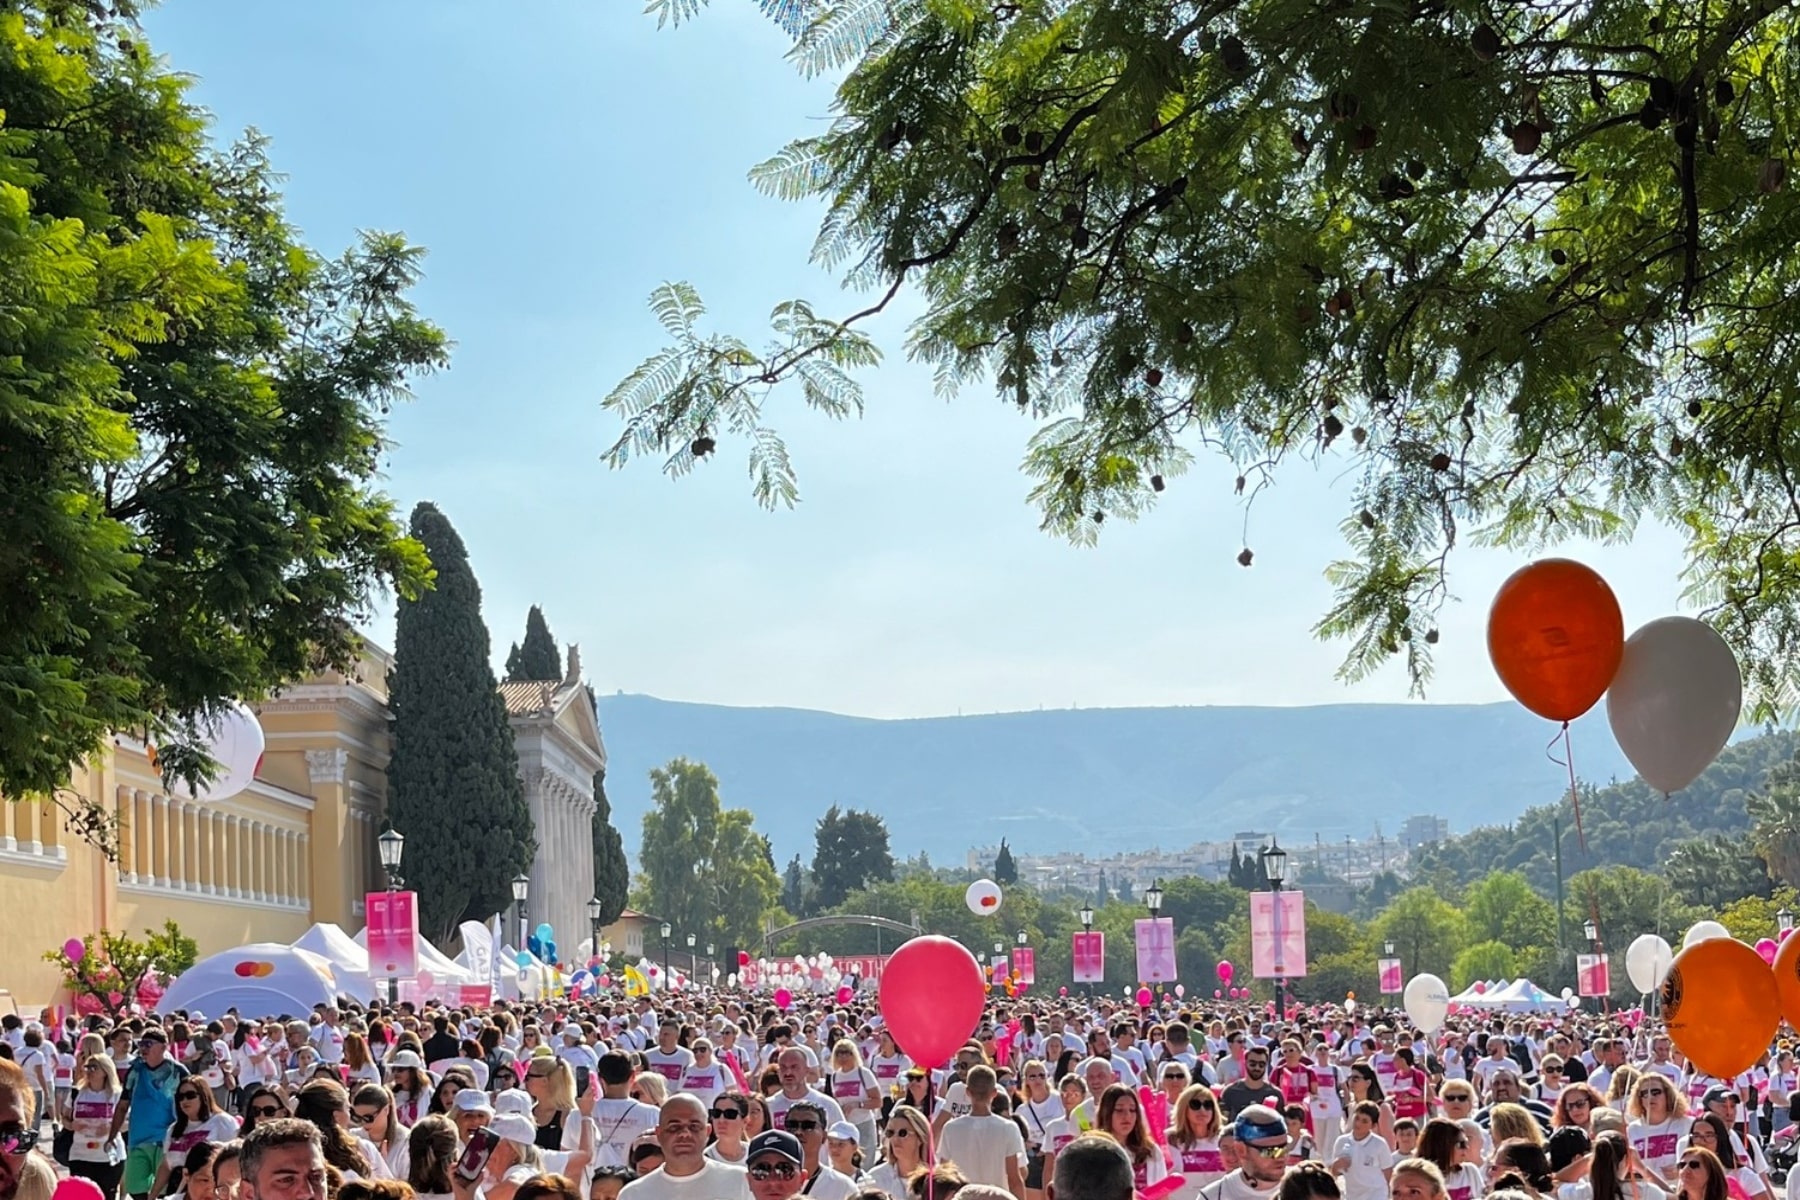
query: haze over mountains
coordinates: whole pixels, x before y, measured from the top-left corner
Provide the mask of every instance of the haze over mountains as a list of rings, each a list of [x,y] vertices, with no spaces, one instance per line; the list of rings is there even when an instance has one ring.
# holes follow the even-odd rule
[[[616,693],[598,698],[609,761],[607,792],[628,850],[635,855],[650,797],[648,771],[679,755],[705,762],[718,776],[725,805],[750,808],[773,842],[778,864],[796,852],[811,860],[813,823],[831,803],[874,810],[887,818],[897,858],[924,850],[940,865],[960,864],[969,848],[1007,838],[1015,850],[1034,853],[1074,850],[1097,854],[1224,840],[1238,830],[1272,830],[1291,843],[1373,837],[1377,823],[1391,837],[1407,817],[1426,813],[1446,816],[1453,831],[1515,818],[1529,805],[1553,800],[1566,785],[1564,770],[1545,755],[1555,728],[1516,705],[1343,705],[1303,708],[1207,707],[1057,710],[885,721],[787,708],[735,708]],[[1595,711],[1574,725],[1576,765],[1582,780],[1600,783],[1632,775],[1601,714]]]

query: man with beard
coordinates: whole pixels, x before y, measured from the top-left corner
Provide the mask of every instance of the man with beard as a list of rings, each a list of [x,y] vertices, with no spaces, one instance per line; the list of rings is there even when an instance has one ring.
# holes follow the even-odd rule
[[[663,1166],[624,1186],[619,1200],[752,1200],[745,1168],[707,1158],[704,1154],[709,1135],[708,1112],[704,1103],[693,1094],[679,1093],[668,1098],[661,1107],[655,1135],[664,1157]]]
[[[1278,1113],[1283,1100],[1281,1092],[1270,1083],[1267,1077],[1271,1053],[1267,1047],[1253,1045],[1246,1050],[1243,1059],[1245,1077],[1227,1086],[1219,1096],[1225,1119],[1232,1119],[1253,1105],[1267,1105]],[[1282,1123],[1278,1114],[1277,1122]]]
[[[789,1109],[798,1104],[809,1104],[825,1114],[821,1129],[844,1119],[842,1110],[835,1100],[812,1088],[808,1081],[808,1064],[805,1051],[796,1046],[781,1050],[776,1060],[781,1090],[766,1099],[775,1129],[785,1129]]]
[[[1242,1110],[1231,1128],[1241,1149],[1240,1166],[1220,1179],[1200,1189],[1197,1200],[1266,1200],[1279,1189],[1288,1164],[1286,1158],[1289,1141],[1285,1120],[1279,1112],[1262,1104],[1251,1104]],[[1256,1053],[1253,1049],[1246,1058]]]

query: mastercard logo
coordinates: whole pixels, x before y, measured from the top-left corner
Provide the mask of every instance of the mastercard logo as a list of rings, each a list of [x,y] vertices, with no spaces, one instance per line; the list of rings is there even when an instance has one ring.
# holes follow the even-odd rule
[[[980,907],[991,909],[997,907],[999,903],[999,898],[991,895],[984,895],[979,898]]]
[[[259,962],[245,961],[237,964],[234,969],[235,975],[245,978],[264,978],[273,973],[275,966],[272,962]]]

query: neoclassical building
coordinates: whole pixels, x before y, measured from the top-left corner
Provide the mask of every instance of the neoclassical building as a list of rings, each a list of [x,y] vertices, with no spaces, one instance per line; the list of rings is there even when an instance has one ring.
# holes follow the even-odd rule
[[[364,894],[385,885],[375,843],[385,809],[390,736],[386,684],[392,656],[370,644],[352,672],[310,678],[256,708],[268,741],[263,763],[251,788],[224,801],[193,802],[167,793],[141,742],[118,736],[98,760],[75,772],[69,790],[105,806],[118,819],[119,851],[114,861],[70,831],[62,809],[51,803],[0,802],[0,977],[0,986],[23,1009],[55,1000],[59,976],[42,954],[99,927],[140,933],[172,919],[199,944],[202,955],[249,942],[292,942],[315,922],[333,922],[353,933],[362,927]],[[571,646],[569,676],[555,684],[503,685],[539,846],[528,907],[531,925],[548,920],[571,949],[587,932],[585,905],[592,892],[593,777],[606,758],[591,695],[579,679],[579,655]]]

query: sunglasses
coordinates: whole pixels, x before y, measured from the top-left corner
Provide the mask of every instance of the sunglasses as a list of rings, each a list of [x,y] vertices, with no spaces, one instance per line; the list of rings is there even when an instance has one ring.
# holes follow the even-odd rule
[[[366,1125],[374,1123],[386,1109],[379,1109],[373,1112],[353,1111],[351,1115],[354,1121],[359,1124]]]
[[[35,1148],[39,1140],[39,1130],[14,1127],[0,1131],[0,1154],[13,1155],[25,1154]]]
[[[795,1121],[790,1119],[785,1126],[786,1130],[791,1131],[808,1132],[815,1131],[821,1128],[820,1122],[808,1120]]]
[[[790,1163],[760,1164],[751,1166],[748,1171],[749,1178],[756,1181],[767,1181],[773,1179],[788,1181],[795,1179],[799,1173],[799,1168]]]
[[[1265,1146],[1249,1143],[1242,1143],[1245,1148],[1260,1156],[1273,1160],[1279,1160],[1285,1157],[1287,1153],[1286,1145]]]
[[[887,1131],[886,1137],[890,1140],[905,1140],[913,1136],[912,1130],[903,1128],[897,1128]]]
[[[261,1118],[272,1118],[280,1115],[281,1110],[278,1106],[254,1105],[249,1110],[251,1116]]]
[[[1702,1160],[1682,1160],[1679,1164],[1680,1170],[1704,1170],[1704,1164]]]
[[[1662,1098],[1668,1096],[1668,1092],[1661,1088],[1646,1088],[1639,1094],[1646,1099],[1651,1097]]]
[[[188,1091],[176,1093],[176,1097],[177,1101],[196,1100],[200,1098],[198,1092]]]
[[[1216,1106],[1213,1100],[1201,1098],[1190,1102],[1193,1109],[1205,1111],[1216,1111]]]
[[[733,1108],[715,1108],[709,1109],[709,1118],[715,1121],[742,1119],[745,1115],[743,1111]]]

